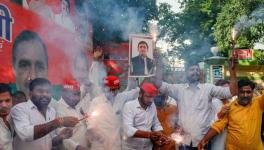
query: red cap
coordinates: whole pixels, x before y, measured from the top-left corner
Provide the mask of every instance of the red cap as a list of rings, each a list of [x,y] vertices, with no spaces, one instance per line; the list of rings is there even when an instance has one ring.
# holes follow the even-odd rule
[[[145,92],[149,94],[154,97],[158,94],[158,89],[151,83],[145,82],[141,84],[140,88]]]
[[[120,81],[118,77],[116,76],[107,76],[104,80],[104,82],[105,86],[109,87],[111,89],[116,89],[120,88]]]
[[[65,79],[63,83],[63,90],[74,91],[80,91],[80,85],[76,80],[72,79]]]

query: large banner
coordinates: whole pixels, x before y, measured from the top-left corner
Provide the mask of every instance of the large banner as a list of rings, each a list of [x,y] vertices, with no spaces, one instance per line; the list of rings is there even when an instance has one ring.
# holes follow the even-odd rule
[[[82,45],[80,38],[73,32],[57,24],[52,20],[39,15],[30,10],[8,1],[1,1],[0,4],[0,82],[9,83],[14,83],[20,78],[15,76],[26,76],[31,79],[30,74],[34,74],[31,76],[37,76],[42,73],[47,75],[49,80],[54,84],[60,84],[64,78],[71,75],[73,61],[75,57],[81,49]],[[43,41],[43,45],[38,42],[32,42],[26,43],[26,41],[30,41],[30,38],[36,38],[38,35],[40,40],[34,40],[37,41]],[[44,49],[45,46],[45,50],[38,52],[38,49]],[[13,45],[15,41],[17,41],[17,45]],[[31,48],[33,52],[28,52]],[[27,57],[31,57],[31,59],[27,59]],[[47,60],[47,67],[45,64]]]

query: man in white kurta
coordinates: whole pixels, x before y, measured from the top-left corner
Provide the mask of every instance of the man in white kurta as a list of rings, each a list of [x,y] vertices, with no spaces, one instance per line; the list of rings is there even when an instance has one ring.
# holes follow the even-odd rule
[[[207,132],[210,127],[210,123],[212,119],[212,98],[226,99],[232,97],[231,92],[237,90],[234,88],[224,87],[216,86],[212,84],[206,84],[208,83],[203,84],[199,83],[200,79],[200,69],[198,64],[192,64],[187,69],[187,78],[188,82],[184,84],[170,84],[156,80],[154,82],[161,92],[166,94],[170,96],[176,100],[179,112],[178,116],[179,118],[178,123],[183,129],[184,133],[184,137],[183,144],[187,145],[187,147],[192,148],[196,148],[199,142]],[[231,80],[235,81],[235,73],[231,71]],[[236,82],[232,82],[232,87],[236,87]]]

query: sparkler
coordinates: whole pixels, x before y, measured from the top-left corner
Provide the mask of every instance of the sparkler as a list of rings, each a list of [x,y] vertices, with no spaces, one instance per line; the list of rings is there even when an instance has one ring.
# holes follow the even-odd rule
[[[234,27],[231,31],[232,42],[235,43],[236,43],[236,41],[239,35],[239,30],[235,28]]]
[[[172,132],[171,137],[176,143],[182,143],[183,141],[183,136],[179,134],[181,133],[173,133]]]
[[[150,34],[152,35],[154,43],[156,44],[158,34],[157,21],[152,21],[150,25]]]
[[[90,115],[88,114],[84,114],[84,117],[81,118],[77,121],[81,121],[91,117],[95,117],[99,115],[99,113],[97,111],[93,111]]]
[[[233,69],[234,67],[235,59],[237,59],[234,52],[236,42],[240,32],[239,33],[239,29],[235,28],[234,27],[231,31],[232,45],[232,61],[231,64]]]

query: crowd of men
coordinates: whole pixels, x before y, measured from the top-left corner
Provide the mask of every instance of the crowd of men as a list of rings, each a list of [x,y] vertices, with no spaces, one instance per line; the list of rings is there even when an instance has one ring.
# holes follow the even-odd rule
[[[48,57],[45,45],[37,35],[30,31],[24,31],[15,39],[13,50],[13,65],[17,83],[17,93],[11,93],[10,87],[4,83],[0,83],[0,150],[97,150],[173,150],[177,149],[184,150],[200,150],[204,149],[211,150],[262,150],[261,129],[262,113],[264,109],[264,95],[254,95],[255,84],[249,80],[236,80],[236,65],[230,66],[230,81],[220,80],[215,85],[200,82],[201,72],[199,65],[195,63],[186,66],[186,83],[180,84],[171,84],[162,81],[162,76],[158,68],[155,77],[148,78],[138,85],[133,84],[133,78],[129,78],[126,90],[120,92],[120,79],[115,76],[102,76],[101,72],[89,73],[86,57],[75,57],[73,78],[65,78],[62,85],[61,96],[57,101],[52,96],[52,83],[47,79]],[[177,106],[167,101],[170,97],[176,101]],[[89,78],[87,74],[92,75],[93,79]],[[93,70],[97,70],[94,64]]]
[[[236,81],[236,75],[235,70],[230,69],[231,78],[230,82],[221,80],[216,85],[205,83],[200,83],[200,69],[198,64],[189,65],[186,72],[187,76],[187,83],[181,84],[170,84],[164,82],[158,77],[143,81],[139,86],[133,89],[129,88],[125,91],[119,93],[120,83],[119,77],[113,76],[104,77],[104,90],[102,91],[91,83],[87,88],[85,96],[81,97],[81,85],[76,79],[65,79],[62,86],[61,97],[58,101],[51,103],[51,101],[56,101],[51,97],[52,85],[48,79],[44,78],[36,78],[30,81],[28,88],[29,88],[28,99],[21,91],[13,95],[9,86],[3,83],[0,84],[0,149],[7,150],[48,150],[53,149],[90,150],[149,150],[154,149],[158,150],[189,149],[209,149],[216,150],[221,149],[234,150],[238,149],[245,150],[263,150],[261,139],[261,126],[262,112],[264,108],[264,98],[262,95],[258,96],[253,95],[255,84],[249,80],[242,80]],[[168,95],[177,101],[177,106],[167,103]],[[171,136],[175,132],[180,133],[181,141],[178,141]],[[221,140],[217,139],[222,131],[226,132],[221,136]],[[236,100],[231,100],[232,96],[237,96]]]

